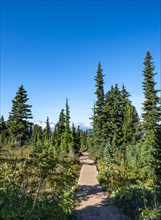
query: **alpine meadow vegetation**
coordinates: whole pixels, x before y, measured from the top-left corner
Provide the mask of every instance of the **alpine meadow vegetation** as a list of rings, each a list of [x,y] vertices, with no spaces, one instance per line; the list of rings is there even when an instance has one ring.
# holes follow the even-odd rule
[[[29,100],[27,93],[23,85],[21,85],[12,101],[12,107],[7,121],[2,115],[0,119],[0,219],[5,220],[16,220],[20,219],[25,220],[43,219],[66,220],[70,220],[75,219],[74,210],[76,204],[75,195],[80,169],[79,156],[81,152],[88,151],[90,157],[96,161],[98,172],[98,179],[104,190],[108,191],[110,201],[122,209],[131,219],[138,220],[161,220],[161,99],[159,95],[160,90],[156,88],[155,76],[153,59],[149,51],[147,51],[143,65],[143,75],[142,88],[144,96],[144,101],[142,104],[142,114],[140,119],[135,107],[130,99],[131,95],[127,90],[125,85],[109,85],[109,91],[104,91],[104,76],[100,61],[96,70],[95,83],[95,89],[94,93],[96,97],[91,118],[92,128],[84,131],[70,122],[71,117],[70,112],[69,100],[66,98],[65,108],[61,109],[58,120],[53,130],[51,131],[49,117],[47,116],[45,129],[37,125],[32,123],[32,105],[28,104]]]
[[[68,100],[66,100],[66,115],[63,109],[60,113],[60,116],[53,133],[50,128],[49,117],[47,117],[46,126],[44,130],[38,125],[33,125],[31,121],[32,117],[31,106],[26,102],[28,101],[27,92],[21,84],[15,97],[12,102],[13,104],[7,123],[2,116],[0,120],[0,219],[6,220],[11,219],[50,219],[63,220],[74,219],[75,196],[75,191],[77,187],[77,182],[80,169],[80,165],[78,160],[81,144],[80,146],[81,140],[86,135],[79,136],[80,129],[74,127],[70,128],[70,114]]]

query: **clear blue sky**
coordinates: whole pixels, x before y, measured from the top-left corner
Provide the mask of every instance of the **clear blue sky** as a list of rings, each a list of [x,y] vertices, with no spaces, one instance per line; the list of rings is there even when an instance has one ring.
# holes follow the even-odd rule
[[[148,49],[150,50],[156,67],[155,70],[158,74],[155,79],[158,82],[156,87],[160,88],[160,60],[161,56],[160,31],[160,1],[154,0],[151,1],[147,0],[101,1],[84,0],[74,1],[30,1],[15,1],[1,0],[1,108],[1,113],[7,120],[12,104],[11,100],[15,97],[18,87],[23,84],[28,93],[29,101],[28,103],[33,105],[32,110],[34,120],[41,120],[45,121],[48,115],[51,122],[57,122],[60,110],[65,107],[65,101],[68,96],[71,114],[71,122],[85,122],[89,123],[89,118],[92,114],[92,109],[95,98],[95,86],[94,77],[96,74],[98,61],[101,61],[103,72],[105,75],[105,92],[113,85],[117,83],[121,86],[124,83],[131,95],[131,99],[139,112],[143,100],[142,87],[141,83],[143,79],[142,73],[145,54]]]

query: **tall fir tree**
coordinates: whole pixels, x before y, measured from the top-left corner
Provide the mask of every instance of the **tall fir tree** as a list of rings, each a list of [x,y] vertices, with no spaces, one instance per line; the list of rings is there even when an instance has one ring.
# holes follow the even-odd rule
[[[139,117],[137,112],[135,108],[131,103],[132,102],[127,102],[124,108],[123,117],[123,127],[122,125],[123,133],[123,143],[124,147],[125,147],[134,142],[136,138],[139,126]]]
[[[62,109],[59,116],[59,120],[57,124],[56,125],[57,131],[59,135],[62,135],[65,131],[65,118],[64,109]]]
[[[0,143],[4,143],[7,142],[7,138],[8,134],[7,130],[7,126],[3,116],[1,116],[0,121]]]
[[[65,130],[65,118],[64,109],[62,109],[60,113],[58,122],[56,123],[54,131],[52,137],[52,141],[53,147],[54,145],[57,150],[60,149],[62,135],[64,134]]]
[[[72,137],[71,146],[73,150],[72,152],[74,153],[78,153],[78,149],[77,140],[76,130],[73,122],[72,124],[71,135]]]
[[[94,108],[93,123],[93,127],[95,134],[99,135],[98,136],[102,134],[103,123],[104,117],[103,113],[104,101],[104,81],[103,76],[104,78],[103,71],[101,68],[101,64],[99,61],[98,66],[97,73],[95,77],[96,84],[95,85],[96,89],[95,93],[97,97]]]
[[[160,90],[156,90],[155,87],[156,83],[154,80],[154,76],[157,74],[153,72],[155,68],[154,64],[152,61],[152,56],[150,55],[150,51],[147,51],[146,53],[146,57],[145,57],[143,74],[144,78],[143,85],[144,97],[145,99],[143,105],[143,110],[142,117],[144,121],[143,126],[143,127],[145,130],[149,130],[157,128],[159,123],[161,119],[160,104],[160,99],[158,95],[157,95]]]
[[[70,133],[70,112],[69,108],[68,99],[66,99],[66,108],[65,121],[65,131],[66,133]]]
[[[124,159],[122,160],[124,163],[125,159],[125,154],[126,146],[131,143],[134,139],[136,135],[136,131],[138,123],[138,116],[136,111],[134,107],[129,99],[130,94],[127,91],[124,85],[123,84],[121,92],[117,84],[116,85],[111,87],[111,90],[108,91],[105,96],[105,102],[103,110],[104,112],[104,116],[103,137],[105,142],[106,140],[106,144],[109,144],[110,148],[111,155],[115,153],[117,151],[119,156],[119,160]]]
[[[35,124],[32,131],[32,143],[37,144],[37,143],[42,144],[43,140],[43,132],[42,127],[36,124]]]
[[[120,148],[123,142],[123,131],[122,133],[123,117],[122,100],[122,98],[120,90],[117,84],[116,84],[113,91],[113,106],[111,110],[111,124],[113,129],[112,132],[112,142],[111,142],[114,147],[116,147]]]
[[[25,142],[26,141],[28,141],[30,136],[30,128],[31,122],[28,120],[32,119],[31,107],[32,107],[31,105],[27,104],[28,99],[26,90],[24,88],[22,84],[18,89],[18,90],[15,97],[12,101],[12,109],[10,113],[9,112],[8,128],[11,140],[15,142],[18,142],[21,147]]]
[[[70,152],[72,143],[72,137],[70,127],[70,112],[69,108],[68,99],[66,99],[66,108],[65,113],[66,111],[65,118],[65,131],[62,136],[61,139],[61,147],[62,153],[66,153],[65,154]]]
[[[0,133],[7,128],[3,115],[2,115],[0,119]]]
[[[111,112],[113,108],[114,98],[113,93],[114,95],[114,88],[115,87],[111,86],[111,90],[107,91],[106,95],[105,93],[105,98],[103,111],[104,117],[103,134],[104,138],[111,143],[112,139],[112,133],[113,129],[112,125],[113,125],[111,120],[112,116],[112,113]]]
[[[115,147],[120,147],[122,143],[123,139],[122,128],[123,117],[122,102],[122,98],[121,93],[119,89],[117,83],[114,88],[112,85],[110,92],[109,90],[107,93],[105,99],[105,104],[103,109],[104,115],[104,122],[103,131],[104,137],[109,143]]]
[[[76,137],[78,150],[80,150],[81,146],[81,133],[80,126],[78,126],[76,132]]]
[[[156,82],[154,80],[154,76],[157,74],[153,72],[155,68],[154,64],[152,61],[152,57],[149,50],[148,52],[147,50],[144,62],[144,67],[143,74],[144,78],[143,85],[144,97],[143,110],[142,117],[143,121],[142,125],[144,137],[143,135],[144,145],[144,146],[147,152],[148,158],[147,162],[149,166],[153,170],[155,174],[155,178],[159,181],[161,181],[161,156],[160,158],[161,152],[161,143],[160,139],[161,139],[160,133],[161,111],[161,104],[160,99],[158,95],[159,90],[155,89]]]
[[[49,121],[49,117],[47,117],[45,130],[44,131],[44,141],[50,141],[51,137],[51,131]]]
[[[126,89],[124,84],[123,83],[121,92],[122,98],[122,102],[123,108],[126,106],[127,102],[132,102],[129,100],[130,94]]]
[[[126,146],[134,141],[138,131],[139,123],[139,117],[137,112],[135,108],[132,104],[132,103],[129,98],[130,96],[129,92],[127,92],[127,91],[124,85],[123,84],[121,92],[122,98],[122,102],[123,120],[122,128],[123,132],[123,145]]]

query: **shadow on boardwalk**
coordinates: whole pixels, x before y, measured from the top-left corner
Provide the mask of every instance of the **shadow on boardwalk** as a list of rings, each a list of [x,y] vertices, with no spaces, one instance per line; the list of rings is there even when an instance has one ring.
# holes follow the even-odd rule
[[[106,204],[102,204],[101,202],[100,206],[94,205],[96,206],[88,206],[85,208],[84,209],[75,211],[75,216],[76,214],[75,220],[131,220],[128,217],[120,213],[120,211],[118,211],[118,209],[110,204],[104,203]]]
[[[92,198],[92,196],[96,196],[95,197],[101,193],[101,195],[103,191],[102,190],[102,189],[98,183],[97,185],[91,186],[87,185],[83,185],[79,186],[77,196],[76,194],[76,198],[78,202],[81,201],[82,203],[83,199],[85,201],[89,199],[90,198]]]
[[[80,177],[78,183],[78,191],[76,195],[77,202],[77,206],[75,210],[75,212],[76,220],[129,220],[130,218],[126,216],[116,207],[109,203],[107,199],[108,197],[108,193],[104,192],[101,187],[97,179],[97,170],[94,161],[89,159],[88,155],[86,152],[80,157],[80,161],[82,165],[82,168],[80,173]]]
[[[75,210],[75,220],[130,220],[130,218],[126,216],[116,207],[107,201],[107,195],[106,193],[102,191],[102,189],[99,184],[97,185],[91,186],[85,185],[79,186],[79,192],[78,192],[76,197],[78,202],[78,206],[79,208]]]

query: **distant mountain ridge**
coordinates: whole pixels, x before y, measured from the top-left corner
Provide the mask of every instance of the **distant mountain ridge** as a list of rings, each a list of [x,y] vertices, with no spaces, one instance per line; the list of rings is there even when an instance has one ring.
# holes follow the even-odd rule
[[[41,129],[45,129],[46,125],[46,123],[47,122],[38,120],[33,122],[34,125],[38,125],[39,126],[43,128]],[[55,126],[56,123],[49,122],[51,130],[52,130],[56,127]]]
[[[91,129],[93,127],[85,122],[78,122],[73,125],[77,128],[79,125],[80,129],[85,130]]]
[[[85,131],[86,130],[91,129],[92,126],[88,124],[85,122],[78,122],[74,124],[75,128],[79,128],[77,127],[79,126],[81,130]],[[41,129],[45,129],[46,125],[46,122],[44,121],[38,120],[33,122],[34,125],[38,125],[39,126],[43,128]],[[55,127],[56,123],[50,122],[49,122],[51,130],[53,131]]]

